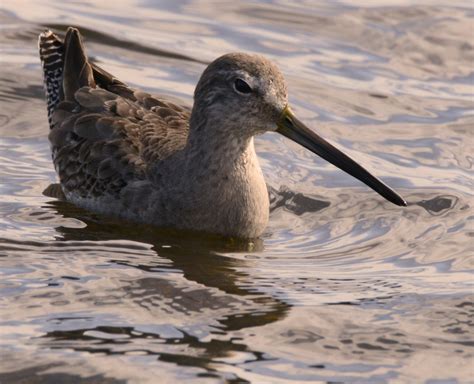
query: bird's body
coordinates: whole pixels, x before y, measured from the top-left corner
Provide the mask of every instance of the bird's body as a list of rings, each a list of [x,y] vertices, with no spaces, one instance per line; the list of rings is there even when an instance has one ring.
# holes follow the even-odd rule
[[[63,45],[53,33],[45,33],[43,39],[52,41],[48,46],[62,48],[64,96],[52,98],[50,105],[51,130],[49,135],[55,168],[59,176],[64,194],[68,200],[82,207],[103,213],[117,215],[127,219],[162,226],[170,226],[249,238],[259,236],[267,224],[269,207],[268,194],[251,135],[232,137],[227,130],[207,132],[204,120],[199,117],[195,123],[196,132],[190,133],[191,109],[140,91],[134,91],[101,69],[88,63],[76,31],[72,29]],[[44,69],[48,68],[48,57],[44,56]]]
[[[286,87],[282,76],[276,66],[262,56],[242,54],[228,54],[211,63],[204,72],[196,88],[194,105],[191,109],[131,88],[87,60],[78,30],[70,28],[63,42],[49,30],[41,34],[39,44],[44,73],[51,131],[49,137],[52,149],[53,161],[66,198],[76,204],[92,210],[150,224],[203,231],[245,238],[259,237],[267,224],[269,212],[268,192],[254,148],[253,136],[267,131],[275,131],[283,116],[285,120],[281,125],[300,124],[288,111]],[[300,142],[308,148],[306,135]]]

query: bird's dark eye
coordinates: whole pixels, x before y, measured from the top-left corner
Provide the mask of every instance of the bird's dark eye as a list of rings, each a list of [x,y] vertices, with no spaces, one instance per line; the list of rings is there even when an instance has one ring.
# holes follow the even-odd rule
[[[234,83],[234,87],[239,93],[248,94],[252,92],[252,90],[251,88],[244,80],[240,79],[236,79]]]

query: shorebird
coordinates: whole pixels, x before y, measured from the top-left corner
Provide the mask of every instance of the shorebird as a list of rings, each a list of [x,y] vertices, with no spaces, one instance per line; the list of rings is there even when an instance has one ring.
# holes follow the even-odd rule
[[[50,130],[49,136],[54,164],[66,199],[87,209],[153,225],[201,231],[242,238],[256,238],[263,233],[269,218],[269,199],[267,189],[254,147],[253,136],[269,132],[277,132],[305,147],[366,184],[392,203],[405,207],[406,202],[394,191],[346,155],[305,126],[293,113],[288,104],[287,88],[283,76],[275,64],[258,54],[230,53],[215,59],[204,71],[195,89],[192,109],[129,87],[101,68],[88,60],[79,30],[68,28],[64,41],[48,29],[39,36],[40,57],[42,62]]]

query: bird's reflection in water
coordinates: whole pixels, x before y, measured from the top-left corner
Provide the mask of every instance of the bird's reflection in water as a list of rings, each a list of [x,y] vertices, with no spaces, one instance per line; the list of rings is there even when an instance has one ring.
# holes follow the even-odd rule
[[[142,270],[138,278],[122,279],[114,297],[123,305],[130,305],[132,311],[152,313],[158,326],[150,326],[148,331],[131,321],[119,326],[104,319],[102,324],[95,319],[93,327],[79,328],[64,330],[59,326],[43,335],[42,342],[52,348],[66,348],[93,353],[109,354],[126,353],[137,350],[146,355],[156,355],[159,360],[177,364],[205,368],[209,373],[214,370],[208,365],[213,361],[231,356],[235,353],[247,355],[246,359],[255,360],[264,359],[263,354],[252,350],[251,346],[241,343],[233,337],[232,332],[240,329],[260,326],[275,322],[284,317],[291,306],[265,293],[257,292],[245,270],[251,267],[245,258],[234,258],[224,253],[247,253],[263,251],[263,240],[246,241],[171,230],[166,230],[104,217],[84,210],[62,200],[48,202],[47,208],[66,218],[73,218],[85,224],[82,228],[62,226],[56,227],[61,242],[96,241],[103,245],[109,241],[126,240],[151,245],[156,254],[150,258],[127,256],[127,252],[110,254],[109,264]],[[58,186],[52,185],[43,193],[48,196],[60,197]],[[187,353],[180,353],[180,347],[186,346]],[[61,319],[53,319],[53,322],[61,323]],[[194,349],[195,353],[189,353],[189,349]],[[204,339],[199,333],[206,334]]]

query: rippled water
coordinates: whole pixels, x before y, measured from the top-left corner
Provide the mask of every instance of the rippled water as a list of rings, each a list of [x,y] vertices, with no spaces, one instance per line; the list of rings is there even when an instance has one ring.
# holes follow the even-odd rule
[[[0,15],[1,68],[0,73],[1,186],[0,245],[0,381],[5,383],[242,382],[268,383],[291,382],[470,382],[473,378],[473,190],[473,10],[469,2],[423,2],[416,6],[402,0],[370,2],[315,2],[126,1],[117,3],[89,1],[66,2],[56,1],[20,2],[3,0]],[[85,211],[54,197],[55,176],[47,140],[48,131],[35,36],[47,25],[60,32],[68,25],[79,26],[85,35],[88,52],[103,67],[134,86],[153,92],[172,95],[191,103],[192,90],[206,63],[228,51],[261,52],[277,62],[286,76],[294,109],[302,120],[379,175],[405,197],[410,205],[405,209],[391,205],[353,179],[286,139],[269,134],[257,140],[257,150],[273,195],[270,225],[261,240],[248,243],[191,235],[128,224]]]

